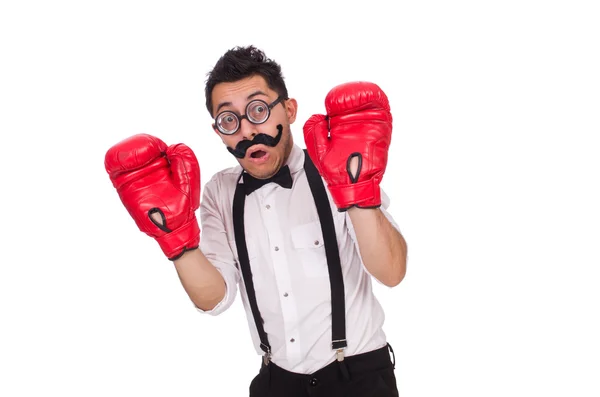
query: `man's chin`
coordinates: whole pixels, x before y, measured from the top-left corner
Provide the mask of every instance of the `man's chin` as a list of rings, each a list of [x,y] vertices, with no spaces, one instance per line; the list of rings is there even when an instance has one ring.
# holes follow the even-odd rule
[[[264,156],[266,159],[262,161],[257,161],[263,159],[255,159],[247,157],[242,161],[240,163],[246,172],[259,179],[263,179],[268,178],[272,176],[278,171],[277,162],[269,153],[267,159],[267,155]]]

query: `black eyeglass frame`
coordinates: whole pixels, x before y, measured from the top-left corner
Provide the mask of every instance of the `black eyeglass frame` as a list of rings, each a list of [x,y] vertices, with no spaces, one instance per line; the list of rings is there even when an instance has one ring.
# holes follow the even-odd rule
[[[233,111],[227,110],[221,112],[214,118],[213,128],[216,128],[221,134],[226,135],[233,135],[240,129],[242,120],[245,119],[251,123],[255,125],[259,125],[265,123],[270,117],[272,108],[274,107],[283,100],[287,99],[281,95],[269,105],[266,101],[260,99],[256,99],[249,102],[246,106],[245,110],[245,114],[239,115]],[[250,106],[257,103],[261,103],[265,105],[267,109],[267,115],[264,120],[260,122],[256,122],[248,118],[248,110]],[[217,120],[225,113],[230,113],[237,118],[238,121],[236,129],[230,132],[223,131],[218,125]]]

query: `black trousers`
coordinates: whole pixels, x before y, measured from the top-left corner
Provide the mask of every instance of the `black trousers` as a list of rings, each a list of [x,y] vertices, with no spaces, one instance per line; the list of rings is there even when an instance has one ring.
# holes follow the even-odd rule
[[[347,357],[341,362],[336,361],[310,375],[294,373],[283,369],[271,362],[267,365],[262,365],[258,375],[252,381],[250,387],[250,397],[395,397],[399,397],[394,370],[395,365],[390,357],[391,346],[388,345],[374,351]],[[341,366],[345,364],[345,370]]]

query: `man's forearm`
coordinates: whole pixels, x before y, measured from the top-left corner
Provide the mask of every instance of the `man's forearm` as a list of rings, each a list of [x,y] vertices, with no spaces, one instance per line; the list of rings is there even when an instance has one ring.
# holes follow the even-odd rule
[[[224,297],[226,292],[226,287],[225,282],[221,274],[210,262],[198,248],[187,252],[174,262],[180,280],[186,292],[194,304],[199,308],[206,311],[213,309]]]
[[[407,246],[403,237],[393,226],[379,209],[363,209],[354,207],[348,210],[357,239],[363,262],[370,273],[385,285],[392,287],[398,285],[404,278],[406,271]]]

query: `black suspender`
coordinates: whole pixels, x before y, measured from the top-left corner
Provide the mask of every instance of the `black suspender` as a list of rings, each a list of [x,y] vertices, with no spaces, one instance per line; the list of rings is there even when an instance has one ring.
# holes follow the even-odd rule
[[[321,226],[328,266],[331,289],[332,313],[332,349],[338,350],[338,356],[347,345],[346,341],[345,326],[345,296],[342,272],[333,218],[330,205],[322,179],[311,159],[305,150],[305,160],[304,167],[308,181],[316,206]]]
[[[323,236],[329,274],[331,289],[332,317],[332,349],[337,350],[337,361],[342,361],[344,357],[343,350],[347,345],[345,329],[345,293],[338,247],[333,218],[330,205],[322,179],[306,150],[304,150],[305,158],[304,167],[308,181],[316,206]],[[249,302],[260,340],[261,349],[265,352],[265,364],[268,364],[271,353],[271,347],[266,333],[263,326],[263,321],[258,308],[252,277],[245,236],[244,215],[245,199],[246,195],[242,185],[238,183],[234,196],[233,207],[233,216],[234,232],[240,265]]]
[[[260,347],[265,353],[265,365],[270,358],[271,350],[266,333],[263,326],[263,322],[258,309],[249,260],[245,236],[244,214],[245,202],[245,193],[242,185],[238,183],[235,192],[233,206],[233,216],[234,232],[240,266],[250,305],[260,340]]]

